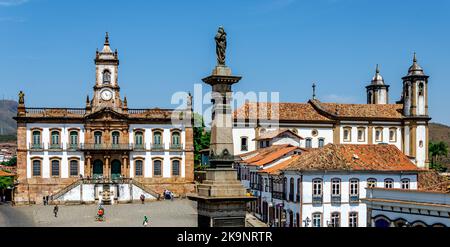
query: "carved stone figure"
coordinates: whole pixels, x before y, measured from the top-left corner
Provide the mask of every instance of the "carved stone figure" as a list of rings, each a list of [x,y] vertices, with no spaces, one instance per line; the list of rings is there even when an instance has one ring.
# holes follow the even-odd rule
[[[21,90],[19,93],[19,104],[24,104],[24,99],[25,95]]]
[[[217,60],[219,66],[223,66],[225,65],[226,51],[227,44],[226,37],[226,31],[225,33],[223,26],[219,27],[218,31],[215,37],[216,44],[216,48]]]

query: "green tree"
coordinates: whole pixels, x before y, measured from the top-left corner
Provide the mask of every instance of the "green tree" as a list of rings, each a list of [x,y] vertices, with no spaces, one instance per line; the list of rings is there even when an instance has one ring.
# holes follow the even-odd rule
[[[194,155],[194,162],[197,169],[200,168],[201,170],[201,157],[200,150],[206,149],[209,148],[210,142],[210,131],[206,130],[206,127],[202,115],[198,114],[199,113],[194,113],[194,150],[195,150]]]
[[[0,177],[0,190],[2,189],[6,189],[6,188],[14,186],[13,185],[13,178],[11,177]]]
[[[449,147],[448,147],[447,143],[441,141],[441,142],[434,143],[436,142],[430,142],[429,147],[429,154],[431,157],[431,168],[441,172],[446,170],[446,168],[441,164],[442,158],[447,156],[449,151]]]

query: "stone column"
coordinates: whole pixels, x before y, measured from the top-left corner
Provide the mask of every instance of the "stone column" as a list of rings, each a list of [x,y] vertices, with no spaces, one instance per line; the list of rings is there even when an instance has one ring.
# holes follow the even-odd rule
[[[110,166],[109,162],[110,160],[110,156],[104,156],[105,162],[105,170],[103,172],[104,176],[108,178],[112,177],[111,176],[110,171]]]
[[[85,168],[84,177],[92,177],[91,170],[91,161],[92,157],[89,155],[87,156],[86,157],[86,161]]]
[[[122,166],[123,168],[121,172],[122,172],[122,176],[126,178],[127,177],[129,177],[128,168],[129,170],[129,164],[127,162],[128,157],[124,155],[123,157],[122,155]]]

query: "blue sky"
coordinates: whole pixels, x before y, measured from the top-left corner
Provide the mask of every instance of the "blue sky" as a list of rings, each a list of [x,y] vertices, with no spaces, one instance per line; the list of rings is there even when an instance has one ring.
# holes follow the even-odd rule
[[[68,1],[46,0],[0,0],[0,97],[16,99],[19,89],[25,92],[27,106],[44,107],[84,107],[85,97],[93,91],[95,68],[93,61],[96,48],[101,48],[106,30],[110,33],[112,48],[119,49],[121,94],[128,97],[129,107],[177,107],[170,105],[171,95],[177,91],[193,91],[193,85],[209,74],[215,64],[214,36],[218,26],[223,24],[228,34],[227,65],[244,78],[234,89],[241,91],[279,91],[281,101],[306,102],[311,96],[311,82],[318,83],[318,98],[323,101],[354,103],[366,103],[365,87],[371,80],[378,62],[386,82],[391,85],[390,96],[391,102],[398,100],[401,92],[401,77],[406,75],[414,50],[418,53],[419,62],[429,76],[430,112],[434,122],[450,124],[449,102],[450,88],[450,1],[442,0],[419,1],[357,0],[256,0],[222,1],[210,0],[174,1],[124,1],[88,0]]]

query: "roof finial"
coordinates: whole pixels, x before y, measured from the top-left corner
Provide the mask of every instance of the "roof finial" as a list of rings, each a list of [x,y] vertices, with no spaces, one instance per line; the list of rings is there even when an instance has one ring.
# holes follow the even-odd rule
[[[110,33],[106,32],[105,39],[105,45],[108,45],[109,47],[109,34]]]
[[[417,63],[417,59],[416,52],[414,52],[414,56],[413,61],[415,63]]]
[[[379,68],[379,64],[377,64],[376,67],[376,74],[379,74],[380,72]]]
[[[314,82],[312,85],[313,90],[313,94],[312,99],[315,100],[316,100],[316,85]]]

